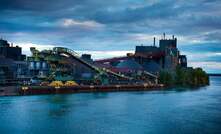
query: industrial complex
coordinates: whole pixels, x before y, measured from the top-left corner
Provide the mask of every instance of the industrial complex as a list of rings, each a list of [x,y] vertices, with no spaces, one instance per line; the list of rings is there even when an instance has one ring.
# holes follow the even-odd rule
[[[56,47],[52,49],[40,51],[33,47],[29,49],[33,55],[27,56],[22,54],[22,48],[9,43],[6,40],[0,39],[0,85],[47,85],[53,82],[62,82],[60,83],[74,82],[80,85],[104,85],[129,84],[142,83],[153,84],[158,83],[158,76],[160,71],[174,71],[177,66],[185,68],[187,67],[187,59],[185,55],[180,55],[180,52],[177,47],[177,39],[173,36],[169,39],[166,38],[164,33],[163,38],[159,40],[159,47],[156,43],[156,39],[154,37],[153,45],[149,46],[143,46],[145,45],[136,46],[135,53],[129,53],[124,56],[104,59],[93,60],[90,54],[84,54],[80,55],[71,49],[60,47]]]

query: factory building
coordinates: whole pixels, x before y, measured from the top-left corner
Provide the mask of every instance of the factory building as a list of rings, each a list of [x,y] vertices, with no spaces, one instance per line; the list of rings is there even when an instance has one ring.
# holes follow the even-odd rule
[[[11,59],[6,58],[2,56],[0,58],[0,64],[1,62],[0,67],[0,85],[4,85],[4,84],[12,81],[15,77],[16,66],[13,60]]]
[[[162,70],[173,71],[175,70],[177,66],[186,67],[187,67],[187,59],[185,55],[180,55],[180,53],[177,47],[177,38],[174,37],[167,39],[165,35],[165,33],[162,38],[159,41],[159,47],[156,46],[156,40],[155,36],[154,39],[153,45],[149,46],[139,45],[141,46],[136,46],[134,55],[132,54],[122,57],[117,57],[106,59],[96,60],[95,63],[101,66],[104,64],[110,69],[112,68],[116,70],[115,68],[119,65],[129,61],[132,59],[136,62],[134,65],[138,64],[142,67],[141,71],[145,71],[149,72],[153,74],[157,74]],[[124,70],[131,70],[129,66],[127,67],[129,68],[124,68]],[[116,63],[118,64],[113,64]]]
[[[10,84],[14,84],[25,79],[26,79],[27,73],[27,64],[25,60],[26,58],[26,56],[22,54],[22,48],[17,46],[14,47],[11,43],[11,46],[6,40],[0,39],[0,83],[1,85]]]
[[[137,81],[151,79],[156,80],[157,76],[161,70],[174,71],[177,66],[180,66],[186,68],[187,66],[187,59],[185,55],[180,55],[180,52],[177,47],[177,40],[173,35],[171,39],[167,39],[164,34],[163,38],[159,40],[159,44],[157,47],[156,45],[155,37],[154,39],[153,45],[149,46],[139,45],[141,46],[136,46],[134,53],[129,53],[125,56],[120,57],[116,57],[105,59],[101,59],[93,61],[90,54],[79,55],[71,49],[59,47],[56,47],[51,50],[47,50],[39,51],[34,48],[30,48],[32,55],[26,59],[26,56],[22,54],[22,50],[20,47],[11,45],[5,40],[0,39],[0,85],[9,84],[7,83],[30,82],[52,81],[56,80],[63,81],[74,80],[80,83],[84,81],[91,83],[91,81],[102,81],[103,83],[114,82],[129,80],[132,78],[136,79]]]
[[[13,44],[10,45],[6,40],[0,39],[0,55],[6,58],[12,59],[16,61],[24,61],[26,57],[26,56],[22,54],[22,50],[21,47],[15,46],[14,48]]]
[[[169,48],[177,48],[177,38],[175,38],[173,34],[172,39],[167,39],[165,35],[165,34],[164,32],[163,38],[159,40],[159,48],[164,51],[165,50]]]
[[[149,71],[147,72],[155,73],[160,72],[158,71],[162,68],[163,60],[162,56],[164,55],[163,51],[161,51],[158,47],[154,46],[146,46],[140,45],[142,46],[136,46],[135,53],[135,57],[134,55],[135,61],[136,61],[141,65],[143,66],[144,70]]]
[[[145,70],[152,73],[156,73],[160,71],[160,70],[164,70],[173,71],[179,65],[182,67],[187,67],[187,59],[185,55],[180,55],[180,53],[177,47],[177,37],[176,39],[173,35],[171,39],[167,39],[164,34],[162,39],[159,40],[159,47],[156,47],[155,42],[155,37],[154,40],[154,45],[152,46],[136,46],[135,55],[135,59],[143,66]]]

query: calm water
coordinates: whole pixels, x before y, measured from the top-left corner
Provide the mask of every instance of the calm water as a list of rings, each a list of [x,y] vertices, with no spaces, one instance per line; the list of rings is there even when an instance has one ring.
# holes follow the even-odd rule
[[[191,134],[192,133],[214,133],[221,134],[221,77],[211,77],[211,85],[193,91],[175,89],[170,91],[135,92],[99,93],[84,93],[80,94],[58,95],[27,96],[21,97],[0,97],[0,134],[37,134],[41,133],[52,134],[70,133],[77,134],[143,134],[152,133],[157,134],[162,133],[166,134],[185,133]]]

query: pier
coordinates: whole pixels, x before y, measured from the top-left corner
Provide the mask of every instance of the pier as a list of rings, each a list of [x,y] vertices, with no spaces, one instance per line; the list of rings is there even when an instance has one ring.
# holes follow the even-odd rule
[[[42,86],[25,86],[13,87],[9,87],[1,88],[0,92],[0,96],[14,96],[31,95],[50,94],[65,94],[72,93],[99,92],[110,92],[129,91],[144,91],[159,90],[164,88],[164,85],[160,84],[138,84],[136,85],[93,85],[75,86],[66,86],[60,87]]]

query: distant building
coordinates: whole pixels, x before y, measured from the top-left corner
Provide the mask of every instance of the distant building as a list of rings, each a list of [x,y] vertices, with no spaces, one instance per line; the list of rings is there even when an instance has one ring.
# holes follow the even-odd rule
[[[161,51],[158,47],[154,46],[136,46],[135,53],[135,59],[139,64],[143,66],[144,70],[149,71],[147,72],[155,73],[159,72],[159,71],[161,68],[163,61],[162,56],[164,55],[163,51]]]
[[[14,47],[12,44],[10,47],[10,45],[6,40],[0,39],[0,55],[5,57],[6,58],[12,59],[16,61],[24,61],[26,57],[26,56],[22,54],[22,48],[17,46]]]
[[[12,81],[15,77],[16,66],[13,60],[11,59],[6,58],[1,56],[0,59],[0,85],[4,85],[7,81]]]
[[[143,70],[154,74],[158,74],[161,70],[173,71],[179,65],[182,67],[187,67],[187,59],[185,55],[180,55],[180,53],[177,47],[177,40],[178,39],[173,36],[169,39],[166,38],[164,33],[162,40],[161,38],[159,41],[159,46],[158,48],[155,44],[155,39],[154,37],[154,42],[152,46],[143,46],[145,45],[136,46],[134,55],[133,53],[124,57],[116,57],[107,59],[103,59],[95,61],[95,62],[101,64],[105,64],[107,63],[111,66],[107,67],[109,68],[114,67],[112,68],[117,67],[114,63],[118,63],[124,61],[131,60],[129,59],[134,59],[137,63],[141,65]]]
[[[173,35],[172,39],[168,39],[164,38],[159,40],[159,46],[161,50],[165,50],[167,48],[177,48],[177,38],[173,38],[175,37]]]
[[[135,51],[136,54],[151,54],[160,52],[160,49],[158,47],[154,46],[146,46],[140,45],[142,46],[136,46]]]
[[[47,50],[39,51],[34,48],[30,48],[32,55],[26,59],[26,56],[22,54],[22,48],[16,46],[15,48],[11,43],[11,45],[5,40],[0,39],[0,84],[3,84],[19,82],[29,82],[31,78],[34,82],[34,80],[50,80],[48,81],[57,80],[65,81],[70,80],[86,81],[97,80],[105,80],[103,71],[106,69],[113,71],[112,73],[110,72],[113,77],[113,72],[137,78],[144,79],[143,74],[151,74],[158,75],[161,70],[171,71],[175,70],[178,65],[187,69],[187,58],[185,55],[181,55],[177,47],[177,40],[174,36],[170,39],[165,39],[165,33],[163,38],[159,40],[159,48],[155,44],[155,37],[154,40],[154,45],[150,46],[136,46],[135,53],[130,53],[126,55],[121,57],[117,57],[93,61],[90,54],[84,54],[80,56],[76,56],[75,52],[69,49],[60,47],[56,47],[52,50]]]
[[[8,84],[6,85],[16,83],[21,80],[25,79],[28,73],[27,64],[26,60],[25,62],[26,56],[22,54],[22,48],[17,46],[15,48],[14,46],[9,44],[6,40],[0,39],[0,83],[1,85]]]
[[[136,57],[137,55],[136,59],[140,64],[144,66],[145,70],[146,70],[153,73],[159,72],[161,69],[168,70],[173,70],[175,69],[177,65],[181,64],[182,67],[187,67],[187,60],[185,56],[184,55],[180,56],[179,53],[179,51],[177,47],[177,38],[172,37],[172,39],[166,39],[164,34],[163,38],[159,40],[159,47],[156,47],[155,44],[155,37],[154,40],[154,46],[136,46],[135,55]]]

